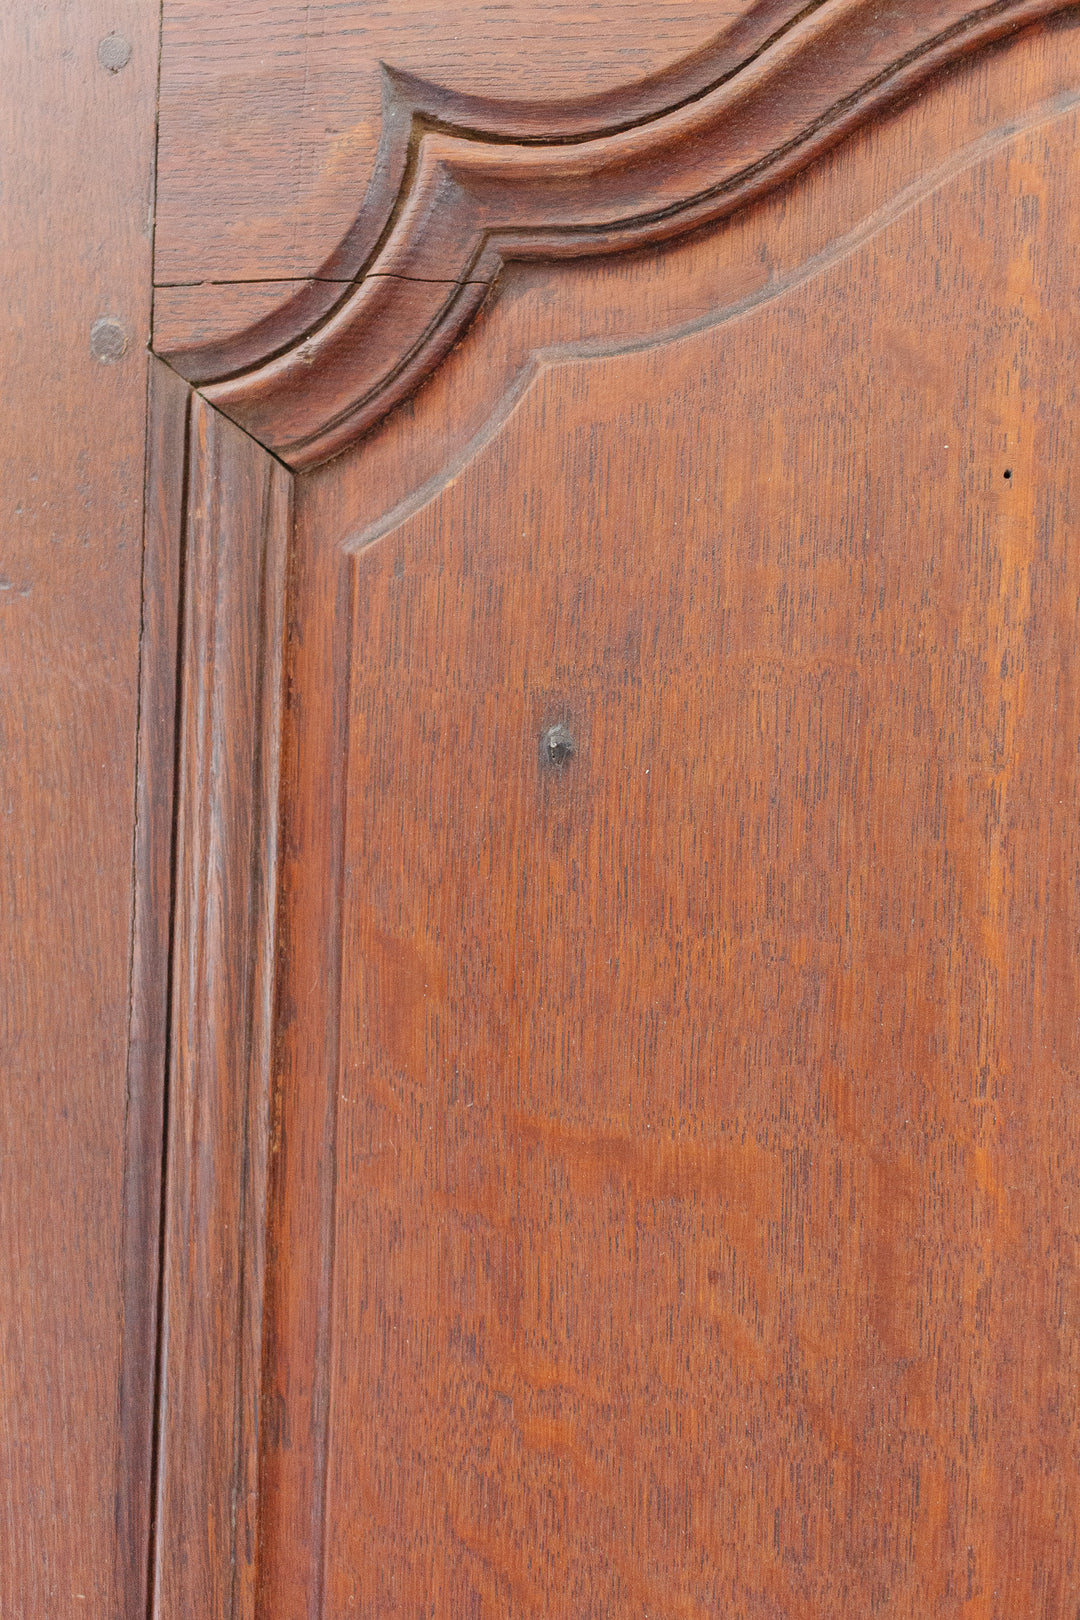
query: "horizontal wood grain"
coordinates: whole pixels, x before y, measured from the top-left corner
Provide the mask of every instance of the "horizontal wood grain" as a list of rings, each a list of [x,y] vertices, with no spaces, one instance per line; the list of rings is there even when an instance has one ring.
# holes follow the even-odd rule
[[[535,146],[438,131],[423,132],[389,231],[363,277],[330,314],[279,355],[272,351],[293,335],[291,319],[272,317],[248,335],[272,354],[266,363],[215,383],[222,367],[251,362],[255,354],[207,349],[168,356],[177,369],[205,386],[207,397],[295,469],[313,465],[342,450],[396,404],[437,364],[475,313],[505,262],[531,258],[560,259],[648,245],[731,213],[804,166],[864,120],[950,62],[1030,21],[1070,10],[1054,0],[1004,0],[974,9],[959,0],[868,6],[864,0],[836,0],[798,15],[739,70],[694,101],[615,134],[577,143]]]

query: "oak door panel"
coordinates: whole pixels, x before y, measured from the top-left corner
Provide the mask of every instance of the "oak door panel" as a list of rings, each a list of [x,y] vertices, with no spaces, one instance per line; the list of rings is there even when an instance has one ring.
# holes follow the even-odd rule
[[[1062,388],[1077,289],[1076,116],[1068,111],[982,156],[840,260],[746,315],[637,352],[551,362],[434,500],[358,551],[341,528],[365,449],[301,485],[287,846],[281,1126],[280,1241],[292,1250],[328,1155],[334,1166],[315,1271],[283,1260],[279,1288],[298,1291],[272,1374],[284,1405],[308,1362],[326,1412],[326,1457],[279,1435],[272,1444],[266,1561],[296,1605],[319,1577],[283,1538],[289,1477],[323,1467],[326,1614],[958,1613],[973,1598],[992,1612],[1056,1613],[1075,1592],[1074,1269],[1060,1216],[1075,1197],[1076,1148],[1066,1102],[1075,1071],[1077,573],[1070,412]],[[573,755],[553,763],[543,741],[553,725],[573,737]]]
[[[1078,876],[1077,501],[1071,367],[1079,269],[1080,36],[1073,13],[974,55],[732,218],[641,251],[504,264],[472,325],[421,388],[335,460],[295,478],[198,399],[188,428],[187,579],[175,994],[159,1564],[160,1614],[580,1620],[628,1616],[1060,1616],[1078,1605],[1076,1139]],[[311,395],[273,392],[304,346],[206,394],[271,429],[325,387],[343,399],[370,361],[343,341],[325,377],[313,327]]]

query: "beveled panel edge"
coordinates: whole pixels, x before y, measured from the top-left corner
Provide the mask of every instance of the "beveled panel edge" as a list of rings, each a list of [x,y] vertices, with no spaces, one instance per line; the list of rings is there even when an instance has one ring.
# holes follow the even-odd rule
[[[363,524],[342,542],[345,553],[357,554],[384,538],[440,497],[443,491],[502,430],[546,370],[557,367],[639,353],[722,328],[779,300],[844,261],[941,188],[1013,139],[1080,108],[1080,85],[1074,90],[1035,104],[1026,112],[956,148],[947,160],[922,174],[818,250],[749,293],[718,304],[706,314],[695,316],[664,328],[629,335],[573,338],[530,350],[519,369],[507,381],[499,378],[491,394],[490,412],[476,431],[458,445],[448,462],[391,505],[376,521]]]
[[[414,144],[387,232],[361,279],[352,284],[329,314],[314,317],[304,337],[234,376],[205,370],[211,351],[167,355],[170,364],[201,385],[206,398],[296,471],[315,466],[346,449],[411,392],[439,362],[484,300],[505,261],[519,259],[565,260],[657,244],[730,214],[790,177],[858,126],[958,58],[1033,23],[1080,9],[1076,0],[1000,0],[974,8],[960,0],[825,1],[803,11],[722,83],[670,111],[603,137],[535,145],[439,127],[425,129]]]
[[[140,637],[131,973],[127,1063],[127,1096],[122,1244],[123,1310],[115,1516],[115,1553],[122,1614],[147,1612],[152,1517],[160,1255],[172,893],[172,848],[180,560],[186,480],[186,448],[191,389],[160,360],[151,360],[148,380],[147,451],[144,485],[144,548]]]

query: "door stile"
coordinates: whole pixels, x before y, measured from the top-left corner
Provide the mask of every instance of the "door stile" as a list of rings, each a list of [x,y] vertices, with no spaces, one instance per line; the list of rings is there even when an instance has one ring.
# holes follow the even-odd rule
[[[172,428],[172,448],[157,459],[161,555],[149,566],[148,592],[177,590],[171,645],[179,647],[174,742],[169,735],[169,609],[150,601],[145,777],[157,776],[139,863],[147,910],[167,911],[162,885],[171,841],[173,884],[170,960],[166,968],[161,938],[148,943],[146,1015],[169,981],[166,1163],[163,1216],[158,1441],[152,1612],[164,1616],[248,1617],[253,1612],[277,871],[280,713],[286,564],[291,520],[292,478],[285,467],[197,395],[191,395],[185,434],[178,431],[173,380],[156,383],[155,408]],[[175,749],[175,822],[170,833],[162,807],[173,776],[170,749]],[[184,498],[169,501],[179,475]]]

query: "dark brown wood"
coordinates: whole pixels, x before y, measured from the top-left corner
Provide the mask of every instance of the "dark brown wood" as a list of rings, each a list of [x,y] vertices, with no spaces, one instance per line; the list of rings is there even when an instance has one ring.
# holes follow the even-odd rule
[[[124,1201],[123,1349],[120,1398],[119,1484],[117,1494],[116,1543],[122,1613],[141,1613],[147,1605],[157,1371],[158,1303],[171,934],[180,581],[182,572],[182,521],[187,473],[185,447],[190,389],[160,361],[151,361],[147,433],[142,620],[134,841],[134,877]]]
[[[248,1613],[254,1565],[268,1139],[283,609],[291,479],[287,470],[198,397],[191,406],[186,445],[174,445],[173,462],[187,461],[181,522],[184,569],[176,799],[175,890],[168,1126],[169,1159],[162,1297],[161,1382],[165,1426],[159,1469],[155,1593],[159,1613],[222,1615]]]
[[[1080,256],[1080,20],[1076,9],[996,42],[1028,10],[904,10],[833,5],[791,32],[792,77],[761,56],[766,157],[788,119],[803,160],[857,116],[854,134],[732,213],[701,226],[684,178],[702,158],[707,101],[599,142],[543,151],[430,132],[420,145],[495,220],[541,219],[538,238],[500,237],[503,266],[476,319],[420,390],[339,458],[296,480],[198,397],[189,442],[157,1620],[627,1618],[1062,1617],[1080,1606],[1076,1268],[1077,864],[1077,485],[1070,372]],[[207,393],[296,411],[355,380],[403,337],[389,302],[338,351],[326,326],[310,339],[310,394],[248,379]],[[430,227],[396,225],[411,253],[477,219],[425,181],[422,150],[409,196],[428,199]],[[637,228],[668,176],[692,233],[659,243]],[[857,100],[815,130],[806,108],[855,65]],[[872,101],[925,73],[935,50],[941,71],[902,104]],[[597,254],[596,208],[620,226]]]
[[[145,1611],[154,1256],[141,1221],[155,1209],[161,1146],[154,1120],[161,1075],[149,1095],[126,1081],[126,1049],[131,1003],[132,903],[144,442],[151,280],[151,201],[158,43],[156,9],[137,0],[87,0],[76,7],[15,3],[0,7],[0,263],[4,275],[0,373],[0,1006],[0,1610],[5,1620],[136,1615]]]
[[[999,0],[973,9],[968,0],[923,0],[868,7],[864,0],[836,0],[830,5],[803,7],[759,49],[698,97],[628,128],[577,143],[523,144],[519,135],[496,140],[468,131],[429,131],[413,120],[415,150],[378,250],[326,320],[327,296],[299,313],[311,328],[300,332],[296,308],[287,306],[252,329],[243,343],[169,354],[176,368],[207,387],[207,398],[297,469],[339,453],[412,390],[449,349],[508,260],[573,257],[649,245],[743,207],[945,64],[1035,19],[1069,9],[1056,0]]]

